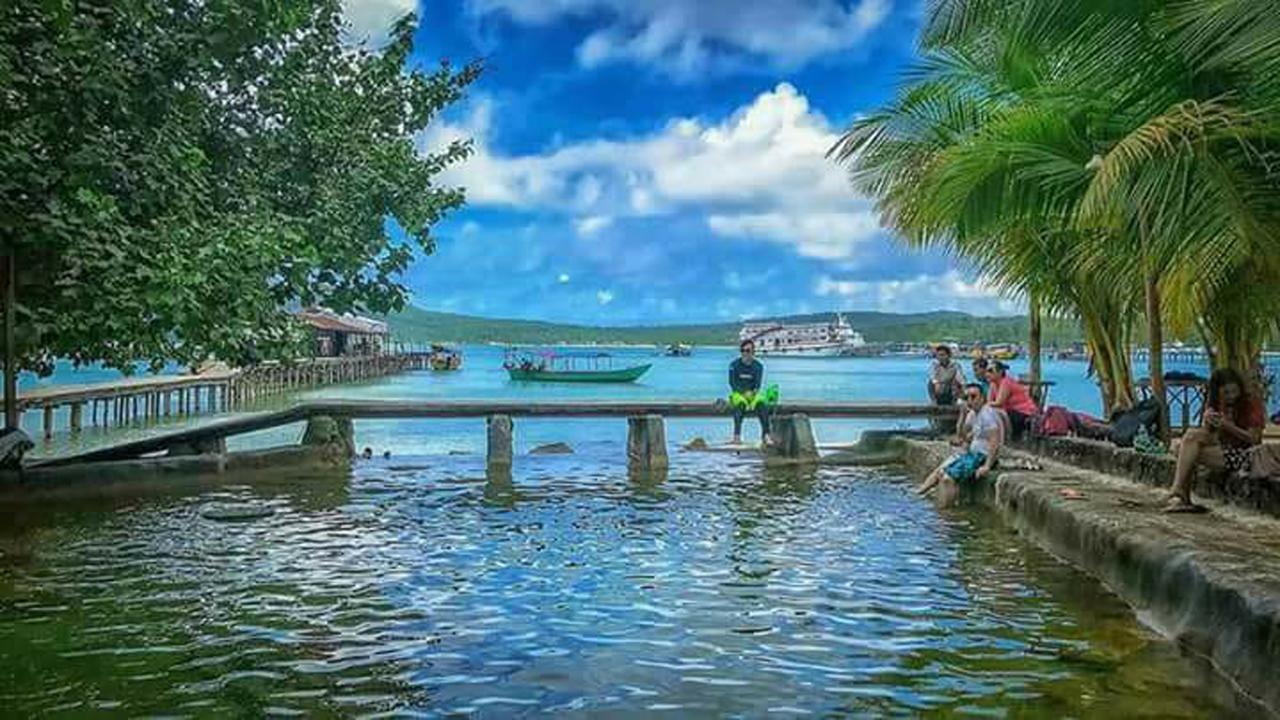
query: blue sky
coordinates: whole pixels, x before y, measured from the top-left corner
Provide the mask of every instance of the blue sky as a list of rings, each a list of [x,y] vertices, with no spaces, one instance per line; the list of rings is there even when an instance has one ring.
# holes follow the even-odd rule
[[[849,121],[890,97],[901,71],[912,59],[922,0],[417,0],[420,22],[413,61],[432,66],[445,57],[456,63],[483,57],[488,69],[469,94],[418,140],[425,153],[459,137],[473,137],[477,153],[444,178],[467,189],[469,206],[438,226],[438,252],[417,262],[405,278],[416,304],[428,309],[494,316],[600,324],[702,322],[817,311],[865,309],[909,312],[943,308],[1002,315],[1019,310],[939,254],[906,250],[881,228],[871,203],[850,190],[844,171],[823,156]],[[415,7],[415,0],[344,0],[352,30],[376,43],[390,18]]]

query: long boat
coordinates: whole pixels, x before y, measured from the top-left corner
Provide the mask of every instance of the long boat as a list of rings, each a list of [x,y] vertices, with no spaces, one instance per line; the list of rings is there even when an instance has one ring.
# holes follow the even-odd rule
[[[635,381],[650,369],[651,363],[619,368],[613,367],[612,356],[607,353],[586,353],[520,352],[509,350],[503,365],[512,381],[596,383],[619,383]]]

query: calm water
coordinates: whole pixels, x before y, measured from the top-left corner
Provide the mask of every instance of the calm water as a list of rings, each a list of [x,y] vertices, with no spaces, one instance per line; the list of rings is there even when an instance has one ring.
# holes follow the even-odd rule
[[[619,461],[586,455],[524,459],[511,479],[485,479],[479,457],[406,458],[359,464],[352,475],[271,478],[202,493],[22,510],[0,533],[0,706],[11,715],[285,715],[637,716],[898,715],[959,711],[1017,716],[1220,717],[1231,712],[1228,692],[1166,643],[1138,625],[1127,607],[1097,584],[1033,549],[978,511],[940,513],[909,494],[909,479],[880,471],[764,472],[757,463],[719,456],[681,455],[666,479],[629,479]],[[226,524],[204,518],[201,511],[229,500],[271,506],[274,516]]]
[[[11,521],[0,527],[0,715],[331,715],[622,716],[900,715],[963,712],[1018,716],[1220,717],[1235,712],[1229,690],[1136,622],[1130,609],[1095,582],[1032,548],[979,511],[940,512],[909,494],[910,480],[893,472],[825,469],[807,474],[765,472],[757,461],[724,455],[675,453],[669,478],[629,479],[624,468],[624,421],[517,421],[517,459],[513,478],[484,477],[482,421],[360,421],[357,442],[394,455],[327,476],[245,475],[216,490],[173,492],[119,500],[2,508]],[[636,386],[519,385],[506,381],[495,348],[471,348],[463,372],[410,374],[312,393],[321,397],[456,399],[712,399],[722,394],[730,351],[704,350],[685,360],[621,353],[656,365]],[[923,400],[923,359],[766,360],[767,381],[781,384],[784,399]],[[1056,401],[1088,408],[1098,401],[1080,363],[1048,363]],[[669,441],[728,438],[726,420],[670,422]],[[275,508],[272,516],[236,524],[210,520],[203,512],[231,501]],[[889,422],[819,422],[820,440],[840,443]],[[262,446],[296,439],[296,426],[239,439],[236,447]],[[554,440],[572,444],[571,457],[528,457],[529,447]],[[81,445],[103,439],[87,432]]]

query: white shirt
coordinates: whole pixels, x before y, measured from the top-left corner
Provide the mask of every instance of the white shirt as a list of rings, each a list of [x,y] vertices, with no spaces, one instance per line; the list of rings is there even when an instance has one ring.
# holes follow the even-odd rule
[[[990,457],[991,449],[990,434],[993,430],[997,433],[1002,433],[1003,429],[999,413],[991,404],[985,404],[977,413],[969,412],[966,416],[964,425],[970,439],[969,451],[980,453]]]
[[[963,386],[965,379],[963,371],[954,360],[944,367],[936,358],[929,367],[929,377],[935,388],[940,391],[952,388],[958,384]]]

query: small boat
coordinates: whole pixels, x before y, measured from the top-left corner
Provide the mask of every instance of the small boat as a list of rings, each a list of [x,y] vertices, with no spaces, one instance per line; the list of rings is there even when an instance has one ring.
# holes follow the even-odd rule
[[[689,345],[681,343],[674,343],[667,346],[664,355],[671,357],[687,357],[692,355],[692,347]]]
[[[991,360],[1008,361],[1018,359],[1021,353],[1018,346],[1010,344],[992,344],[980,350],[975,349],[974,357],[980,357],[984,356]]]
[[[613,356],[603,352],[555,353],[547,351],[534,353],[508,350],[503,366],[512,381],[607,383],[633,382],[649,370],[652,364],[646,364],[617,368],[613,367]]]
[[[428,361],[432,370],[441,371],[450,371],[460,369],[462,362],[462,356],[458,350],[437,344],[431,346],[431,352],[429,356]]]

